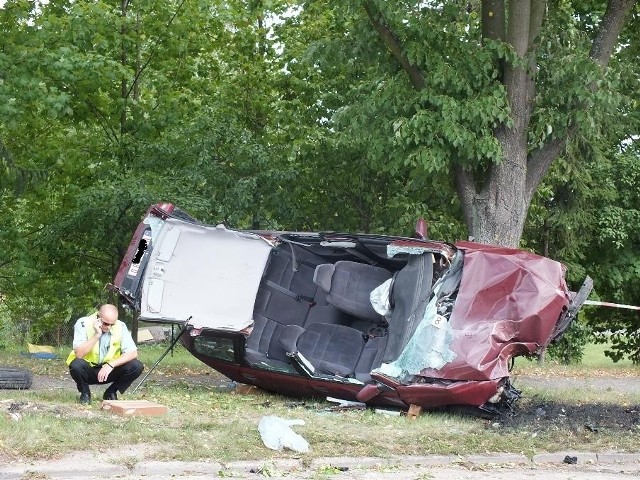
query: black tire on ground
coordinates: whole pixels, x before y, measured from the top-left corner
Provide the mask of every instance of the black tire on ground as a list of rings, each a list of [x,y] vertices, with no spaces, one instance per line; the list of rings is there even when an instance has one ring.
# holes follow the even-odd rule
[[[32,384],[32,375],[30,371],[22,368],[4,367],[0,367],[0,389],[29,389]]]

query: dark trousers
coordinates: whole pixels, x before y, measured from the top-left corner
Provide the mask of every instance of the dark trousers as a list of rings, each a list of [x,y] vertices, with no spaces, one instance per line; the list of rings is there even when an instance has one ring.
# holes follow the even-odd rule
[[[99,382],[97,377],[102,365],[93,366],[83,359],[75,358],[69,366],[70,375],[76,383],[78,391],[82,393],[90,393],[89,385],[96,384],[102,384],[113,383],[107,389],[108,393],[124,392],[143,371],[144,365],[138,359],[134,359],[122,365],[115,367],[108,376],[105,382]]]

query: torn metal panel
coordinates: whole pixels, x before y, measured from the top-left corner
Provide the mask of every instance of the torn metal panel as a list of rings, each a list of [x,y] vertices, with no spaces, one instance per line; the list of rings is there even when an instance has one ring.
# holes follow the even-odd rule
[[[483,380],[496,379],[509,376],[508,362],[513,356],[533,354],[548,343],[559,316],[569,306],[569,296],[564,277],[565,267],[558,262],[519,250],[473,244],[463,242],[456,245],[465,252],[462,278],[459,291],[449,320],[453,337],[451,348],[459,355],[444,369],[427,369],[420,373],[424,376],[460,380]]]

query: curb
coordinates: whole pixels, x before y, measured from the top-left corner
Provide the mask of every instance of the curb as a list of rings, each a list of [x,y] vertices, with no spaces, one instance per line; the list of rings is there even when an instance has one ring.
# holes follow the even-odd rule
[[[226,476],[256,474],[275,477],[294,472],[331,470],[337,473],[344,471],[358,471],[363,472],[389,468],[404,469],[455,466],[472,466],[491,465],[515,468],[560,465],[570,463],[577,465],[609,465],[633,467],[640,469],[640,453],[600,453],[561,451],[552,453],[537,454],[531,458],[518,454],[472,455],[465,456],[449,455],[401,456],[384,458],[372,457],[349,458],[345,457],[321,457],[308,462],[303,459],[286,459],[222,462],[157,461],[153,460],[137,462],[132,467],[105,462],[85,462],[71,464],[67,461],[36,462],[8,467],[0,467],[0,480],[16,480],[35,475],[46,475],[46,478],[89,478],[165,477],[188,476],[192,477],[213,476]],[[566,457],[575,458],[575,462],[567,462]]]

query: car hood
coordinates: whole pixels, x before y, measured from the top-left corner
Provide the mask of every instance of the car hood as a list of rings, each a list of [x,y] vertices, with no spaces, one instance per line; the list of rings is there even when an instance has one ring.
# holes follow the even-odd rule
[[[470,242],[460,242],[455,246],[464,251],[464,267],[458,295],[449,320],[450,350],[455,352],[455,358],[440,369],[425,369],[419,374],[430,377],[457,380],[483,380],[494,379],[508,376],[508,359],[516,355],[531,355],[548,345],[560,316],[569,306],[570,298],[564,277],[565,267],[557,261],[519,250],[478,244]]]

